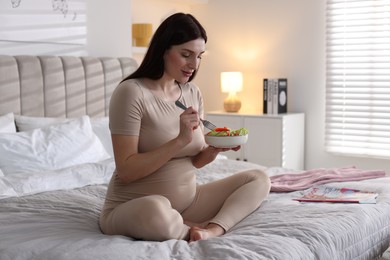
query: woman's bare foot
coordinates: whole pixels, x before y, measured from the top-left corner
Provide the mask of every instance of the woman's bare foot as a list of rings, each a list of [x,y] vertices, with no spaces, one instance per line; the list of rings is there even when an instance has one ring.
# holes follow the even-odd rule
[[[208,238],[217,237],[222,235],[226,232],[225,231],[222,227],[216,224],[212,223],[210,223],[206,228],[202,228],[194,226],[190,228],[189,235],[189,242],[208,239]]]

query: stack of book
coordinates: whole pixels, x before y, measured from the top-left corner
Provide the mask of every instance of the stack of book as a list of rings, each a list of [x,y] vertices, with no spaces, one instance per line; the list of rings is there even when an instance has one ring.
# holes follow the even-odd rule
[[[287,113],[287,78],[265,78],[263,81],[264,96],[263,109],[263,114],[274,114]]]

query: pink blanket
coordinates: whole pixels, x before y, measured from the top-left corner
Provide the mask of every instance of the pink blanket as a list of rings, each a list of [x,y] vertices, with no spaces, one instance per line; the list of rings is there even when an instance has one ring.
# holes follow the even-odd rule
[[[366,170],[358,169],[354,167],[346,167],[344,168],[322,168],[305,171],[301,173],[288,173],[274,176],[270,177],[271,181],[271,191],[278,192],[287,192],[306,189],[316,185],[332,182],[356,181],[361,180],[383,177],[387,174],[382,170]]]

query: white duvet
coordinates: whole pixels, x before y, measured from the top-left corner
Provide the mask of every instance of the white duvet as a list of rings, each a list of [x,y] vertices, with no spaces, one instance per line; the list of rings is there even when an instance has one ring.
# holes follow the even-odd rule
[[[390,177],[356,182],[330,183],[331,186],[355,188],[378,192],[377,204],[352,204],[300,203],[291,199],[300,196],[300,192],[284,193],[271,193],[262,206],[222,237],[190,243],[184,241],[172,240],[161,242],[138,241],[122,236],[108,236],[101,233],[98,226],[98,218],[105,195],[107,185],[94,183],[107,183],[114,163],[109,160],[97,165],[83,165],[80,169],[72,168],[69,174],[63,173],[54,178],[47,173],[17,186],[18,180],[12,180],[19,193],[29,190],[30,195],[0,199],[0,260],[37,259],[41,260],[81,259],[108,259],[112,260],[127,259],[194,259],[198,260],[209,259],[323,259],[327,260],[366,259],[375,259],[390,245]],[[220,159],[198,172],[198,181],[202,183],[226,176],[240,170],[259,166],[237,161]],[[51,191],[36,193],[40,185],[34,182],[37,178],[42,182],[55,179],[56,188],[50,187]],[[74,181],[74,189],[66,189],[62,182]],[[284,169],[266,169],[270,175],[281,173]],[[81,182],[76,180],[81,177]]]

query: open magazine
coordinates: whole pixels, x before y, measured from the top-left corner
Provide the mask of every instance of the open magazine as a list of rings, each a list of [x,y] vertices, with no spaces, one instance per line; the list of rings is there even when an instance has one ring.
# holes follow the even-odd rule
[[[375,204],[378,193],[346,188],[338,188],[322,186],[317,186],[303,191],[303,196],[294,200],[302,202],[322,202],[343,203],[356,203]]]

